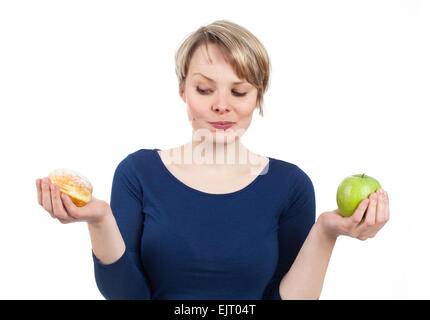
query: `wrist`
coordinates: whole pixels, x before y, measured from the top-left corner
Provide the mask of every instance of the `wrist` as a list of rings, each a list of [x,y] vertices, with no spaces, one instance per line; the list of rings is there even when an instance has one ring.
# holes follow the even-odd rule
[[[324,216],[322,214],[321,217],[320,215],[315,223],[315,226],[316,232],[319,238],[324,241],[334,242],[338,239],[339,234],[332,232],[330,232],[328,227],[327,225],[327,221],[324,220]]]
[[[89,227],[96,229],[102,228],[106,226],[106,225],[110,225],[115,219],[112,212],[109,205],[108,207],[107,205],[105,212],[96,219],[87,221]]]

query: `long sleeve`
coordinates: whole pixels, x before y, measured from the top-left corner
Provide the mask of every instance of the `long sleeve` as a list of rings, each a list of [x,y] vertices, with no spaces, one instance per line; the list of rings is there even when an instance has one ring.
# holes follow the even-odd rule
[[[144,216],[143,209],[143,195],[142,188],[139,182],[132,155],[129,155],[119,163],[115,171],[112,186],[110,205],[113,213],[126,246],[125,252],[118,260],[111,264],[104,264],[100,262],[93,252],[92,253],[96,283],[103,296],[107,299],[151,299],[151,292],[148,278],[141,263],[140,254],[140,243],[143,230]]]
[[[112,187],[111,208],[126,246],[123,256],[111,264],[102,264],[93,253],[96,282],[101,293],[108,299],[194,300],[209,299],[248,300],[271,299],[280,300],[279,287],[282,278],[289,270],[297,256],[315,220],[315,196],[311,180],[297,165],[270,157],[265,174],[261,174],[244,188],[230,193],[212,194],[190,187],[174,176],[164,164],[157,149],[139,149],[121,161],[115,171]]]
[[[263,296],[263,299],[281,300],[279,289],[280,283],[283,277],[289,270],[300,250],[305,240],[315,221],[315,211],[316,209],[314,188],[311,180],[307,174],[297,166],[297,174],[292,197],[287,202],[280,216],[279,221],[278,239],[279,241],[279,253],[278,264],[274,276],[267,287]]]

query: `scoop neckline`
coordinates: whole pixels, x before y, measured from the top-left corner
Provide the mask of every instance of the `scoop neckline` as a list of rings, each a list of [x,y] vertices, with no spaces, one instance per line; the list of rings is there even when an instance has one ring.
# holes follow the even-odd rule
[[[191,187],[187,185],[180,180],[169,171],[166,166],[162,160],[160,154],[157,152],[161,149],[155,148],[151,150],[154,152],[157,159],[164,172],[170,177],[172,181],[179,185],[187,190],[200,195],[208,197],[225,197],[234,196],[244,192],[250,189],[261,180],[264,175],[260,173],[265,171],[268,166],[269,168],[273,160],[271,157],[267,157],[269,161],[264,168],[260,172],[256,178],[246,186],[243,188],[234,192],[217,194],[215,193],[208,193]]]

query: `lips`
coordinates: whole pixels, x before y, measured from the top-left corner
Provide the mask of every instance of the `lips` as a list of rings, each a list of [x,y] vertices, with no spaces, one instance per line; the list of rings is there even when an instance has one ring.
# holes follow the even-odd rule
[[[229,128],[233,126],[234,124],[234,122],[224,121],[219,121],[217,122],[210,122],[211,125],[217,129],[222,129],[224,130]]]
[[[224,121],[221,121],[217,122],[210,122],[211,124],[224,125],[230,124],[234,124],[234,122]]]

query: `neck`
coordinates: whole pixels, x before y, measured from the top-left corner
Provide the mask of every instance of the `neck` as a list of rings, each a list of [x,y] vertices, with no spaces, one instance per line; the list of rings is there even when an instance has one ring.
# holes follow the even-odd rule
[[[204,141],[204,142],[193,140],[181,147],[184,155],[184,160],[186,164],[200,165],[204,167],[236,167],[250,164],[249,158],[250,152],[240,141],[238,137],[230,143],[218,143],[210,141]]]
[[[174,164],[186,167],[192,167],[195,172],[199,170],[203,172],[225,173],[250,172],[254,174],[260,170],[265,163],[266,159],[250,151],[243,145],[238,137],[230,143],[218,143],[211,141],[199,141],[194,139],[183,145],[178,148],[172,149],[164,153],[164,162],[167,164]]]

